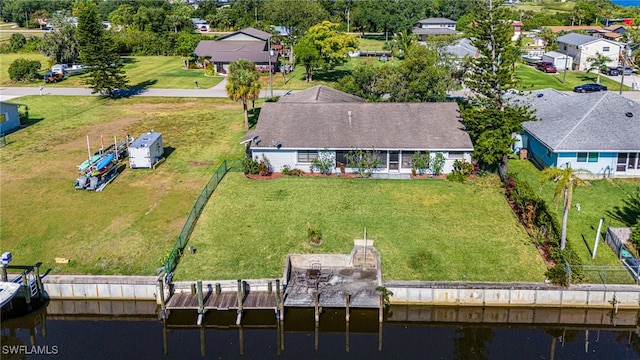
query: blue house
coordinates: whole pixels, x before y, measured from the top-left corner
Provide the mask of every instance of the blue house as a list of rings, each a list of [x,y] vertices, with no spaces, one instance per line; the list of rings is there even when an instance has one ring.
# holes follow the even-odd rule
[[[13,103],[13,102],[0,101],[0,134],[4,134],[16,129],[20,126],[20,121],[18,108],[24,104]]]
[[[522,137],[523,148],[528,149],[528,157],[540,167],[561,167],[570,166],[575,169],[584,169],[599,177],[640,177],[640,103],[626,98],[613,92],[603,92],[584,94],[569,95],[550,89],[544,89],[519,97],[515,101],[528,102],[535,111],[538,121],[527,122],[523,123],[524,131]]]

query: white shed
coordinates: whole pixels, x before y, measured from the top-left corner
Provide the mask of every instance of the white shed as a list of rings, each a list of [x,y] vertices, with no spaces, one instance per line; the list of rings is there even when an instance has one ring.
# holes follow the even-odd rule
[[[559,52],[553,51],[545,53],[542,57],[541,61],[545,62],[549,62],[553,63],[557,70],[562,72],[565,68],[570,69],[572,65],[573,61],[572,57]]]
[[[130,168],[152,168],[163,156],[164,151],[162,141],[162,136],[160,133],[152,131],[144,134],[135,139],[128,149],[130,164]]]

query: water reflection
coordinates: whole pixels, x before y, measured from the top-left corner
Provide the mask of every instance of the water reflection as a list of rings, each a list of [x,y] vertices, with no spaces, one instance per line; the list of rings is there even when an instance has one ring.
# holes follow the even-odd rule
[[[111,304],[59,303],[54,301],[49,307],[22,318],[2,321],[2,359],[46,357],[108,359],[126,358],[145,359],[229,358],[292,359],[306,358],[367,359],[407,358],[454,359],[562,359],[569,358],[592,359],[640,359],[640,339],[638,335],[638,311],[620,310],[616,315],[606,310],[567,309],[495,308],[391,307],[382,325],[377,323],[377,310],[352,309],[349,323],[344,309],[324,309],[316,326],[313,309],[288,309],[283,323],[277,322],[273,311],[247,311],[243,318],[243,326],[235,326],[235,312],[208,312],[202,326],[196,326],[196,311],[173,311],[166,323],[158,320],[154,304]],[[59,350],[57,355],[11,355],[4,352],[9,345],[56,346]],[[123,313],[122,309],[132,309],[130,313]]]

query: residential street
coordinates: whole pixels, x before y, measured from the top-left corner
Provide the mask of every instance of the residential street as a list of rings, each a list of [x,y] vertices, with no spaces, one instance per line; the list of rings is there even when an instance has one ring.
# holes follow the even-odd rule
[[[132,90],[132,96],[169,97],[205,97],[226,98],[227,94],[225,89],[226,83],[226,79],[213,87],[206,89],[143,89],[138,91]],[[39,87],[2,87],[0,90],[0,100],[5,101],[24,96],[40,94]],[[91,90],[87,88],[68,88],[50,87],[44,86],[43,92],[43,96],[57,95],[72,96],[91,96]],[[265,98],[270,97],[270,90],[267,88],[261,90],[260,97]],[[287,93],[289,90],[273,90],[273,96],[281,96]]]

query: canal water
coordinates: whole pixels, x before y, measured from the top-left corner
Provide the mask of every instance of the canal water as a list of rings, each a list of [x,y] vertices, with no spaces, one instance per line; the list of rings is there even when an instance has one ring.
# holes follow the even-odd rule
[[[44,308],[30,315],[15,319],[2,319],[1,358],[6,359],[200,359],[412,359],[640,359],[640,342],[637,311],[621,311],[617,314],[603,310],[582,310],[569,312],[557,309],[527,309],[519,312],[512,309],[491,309],[485,313],[480,309],[448,308],[392,307],[380,326],[377,311],[352,309],[349,325],[345,320],[345,309],[323,309],[317,329],[312,309],[288,309],[283,325],[279,326],[272,311],[245,312],[242,328],[235,326],[236,312],[207,313],[203,327],[196,326],[196,312],[184,311],[172,313],[165,324],[143,306],[133,306],[129,309],[143,309],[138,314],[106,315],[78,314],[79,305],[53,306]],[[534,318],[545,323],[529,323],[522,314],[532,313]],[[101,309],[114,308],[101,302]],[[595,321],[601,325],[587,325]],[[549,319],[560,319],[550,324]]]

